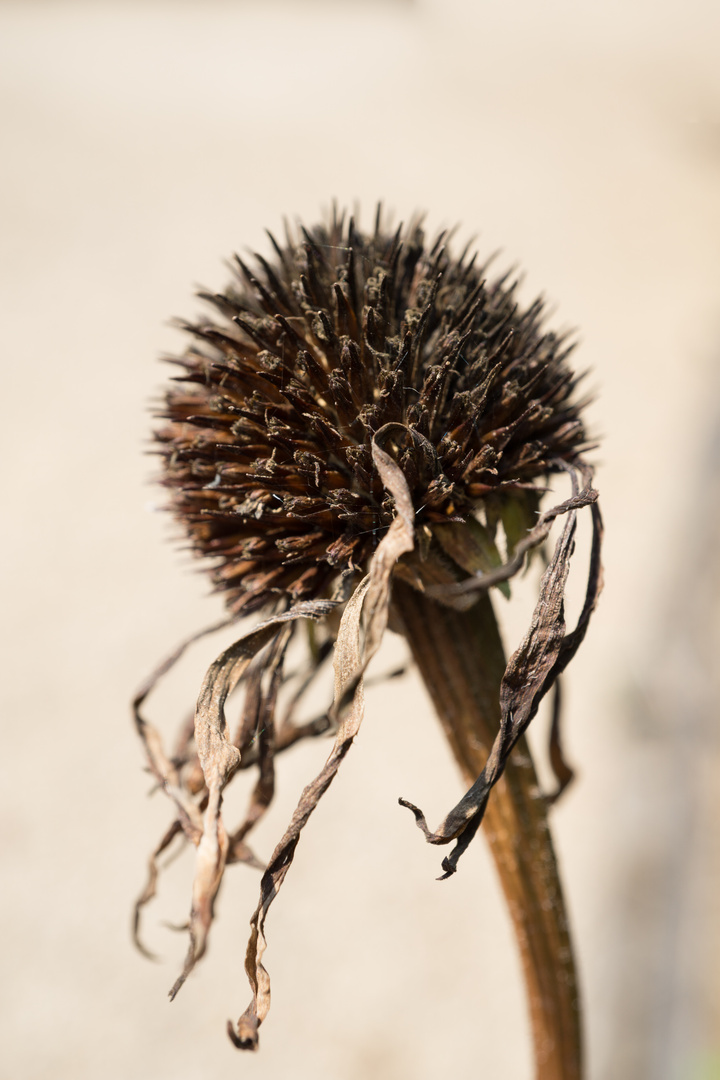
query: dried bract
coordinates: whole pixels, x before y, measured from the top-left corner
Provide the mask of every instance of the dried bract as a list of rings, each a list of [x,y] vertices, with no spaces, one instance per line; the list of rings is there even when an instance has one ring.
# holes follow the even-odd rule
[[[288,231],[284,244],[272,239],[272,259],[255,256],[252,267],[236,257],[234,280],[223,294],[200,294],[215,311],[212,319],[184,325],[194,344],[172,362],[178,372],[165,399],[156,436],[173,513],[199,556],[210,561],[213,581],[226,597],[231,620],[263,610],[267,617],[222,654],[206,674],[192,723],[185,723],[171,757],[142,710],[148,692],[185,645],[145,685],[135,701],[135,716],[153,774],[174,804],[174,821],[152,854],[148,883],[136,906],[136,937],[141,909],[155,894],[158,857],[178,838],[197,848],[187,958],[173,996],[206,948],[216,898],[227,863],[242,861],[262,866],[245,841],[274,796],[274,756],[302,738],[332,732],[335,742],[323,770],[307,788],[264,872],[245,963],[254,998],[230,1035],[236,1046],[254,1048],[269,1005],[269,980],[263,964],[265,916],[289,869],[302,828],[333,779],[363,720],[363,673],[381,643],[392,601],[393,577],[433,603],[466,612],[494,586],[508,594],[508,584],[560,516],[565,522],[541,584],[532,624],[501,679],[495,741],[479,778],[434,834],[417,808],[409,805],[431,844],[456,843],[442,867],[449,874],[480,824],[490,793],[538,706],[581,642],[600,588],[600,518],[584,453],[588,448],[567,339],[544,329],[541,300],[524,309],[509,275],[494,281],[468,252],[452,258],[443,232],[428,246],[418,221],[388,234],[377,217],[375,230],[365,234],[336,213],[328,224]],[[591,507],[594,537],[585,605],[576,630],[566,633],[563,600],[578,510]],[[315,674],[334,653],[335,695],[325,716],[296,725],[293,712]],[[223,791],[238,771],[252,766],[260,771],[245,822],[228,833],[221,815]],[[283,716],[277,714],[288,644],[308,619],[315,626],[307,663]],[[538,517],[540,500],[551,474],[570,473],[573,496]],[[224,707],[237,685],[245,687],[236,731],[230,731]]]

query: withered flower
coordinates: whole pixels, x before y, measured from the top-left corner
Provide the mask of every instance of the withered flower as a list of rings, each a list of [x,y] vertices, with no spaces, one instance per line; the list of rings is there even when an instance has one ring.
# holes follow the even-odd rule
[[[200,294],[215,311],[212,320],[184,325],[194,342],[174,361],[179,373],[167,393],[157,436],[172,510],[198,555],[211,560],[213,581],[225,594],[231,620],[262,610],[264,619],[219,656],[204,678],[192,724],[185,723],[171,757],[141,710],[148,691],[189,643],[185,642],[137,694],[134,712],[152,772],[174,805],[174,820],[151,857],[149,882],[136,907],[136,939],[141,908],[155,893],[158,857],[177,837],[197,848],[187,960],[170,996],[174,996],[206,948],[215,899],[227,864],[242,861],[261,866],[246,838],[274,796],[274,755],[305,737],[334,733],[333,747],[322,771],[305,789],[291,822],[264,869],[245,962],[253,1000],[229,1035],[237,1047],[254,1048],[271,999],[263,960],[266,915],[291,865],[300,833],[352,744],[363,717],[363,674],[380,644],[391,613],[405,634],[470,790],[433,833],[418,808],[405,801],[431,844],[455,844],[442,866],[448,876],[483,820],[517,929],[523,959],[540,1077],[578,1077],[581,1069],[576,984],[562,898],[546,816],[523,732],[583,639],[600,587],[600,518],[584,453],[588,448],[567,339],[543,329],[543,301],[522,308],[510,275],[494,281],[467,251],[453,259],[442,233],[427,247],[419,221],[386,233],[379,210],[372,234],[334,212],[329,223],[287,234],[268,260],[257,254],[251,267],[236,257],[235,278],[224,294]],[[556,517],[563,523],[540,584],[537,603],[527,635],[506,664],[488,589],[509,593],[508,582],[547,538]],[[590,507],[593,535],[585,602],[576,628],[567,633],[562,608],[579,508]],[[331,654],[335,673],[334,701],[324,716],[306,724],[293,721],[298,700]],[[238,771],[255,765],[259,774],[245,821],[229,833],[220,815],[224,789]],[[277,705],[289,643],[301,625],[311,626],[307,662],[280,717]],[[542,514],[538,510],[551,474],[568,474],[571,495]],[[550,752],[561,790],[571,774],[560,752],[557,707]],[[225,702],[240,682],[245,690],[236,731],[227,726]]]

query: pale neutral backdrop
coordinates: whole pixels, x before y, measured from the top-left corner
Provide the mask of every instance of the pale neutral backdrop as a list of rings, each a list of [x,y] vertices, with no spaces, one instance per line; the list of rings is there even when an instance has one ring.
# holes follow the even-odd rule
[[[165,377],[155,358],[182,345],[165,320],[197,312],[192,286],[225,284],[224,259],[247,246],[267,250],[263,227],[279,228],[284,213],[314,220],[333,197],[370,215],[378,197],[402,220],[421,207],[431,227],[461,222],[460,234],[526,267],[526,297],[544,290],[560,323],[581,328],[580,364],[593,368],[591,426],[603,439],[598,478],[607,525],[607,585],[596,620],[568,679],[568,744],[580,778],[553,816],[583,975],[591,1080],[709,1080],[720,1075],[719,746],[717,729],[720,539],[720,8],[708,0],[609,3],[458,0],[33,3],[0,5],[2,284],[3,663],[1,1028],[3,1076],[33,1080],[223,1080],[227,1077],[431,1080],[443,1074],[527,1080],[531,1072],[520,970],[484,845],[476,843],[453,881],[437,884],[438,860],[395,801],[405,794],[439,820],[461,789],[434,719],[413,676],[369,692],[367,725],[301,843],[295,865],[268,923],[274,1002],[257,1057],[239,1057],[223,1030],[249,1001],[241,959],[259,880],[249,868],[231,868],[208,956],[171,1007],[166,1001],[185,943],[162,924],[186,918],[190,861],[173,864],[146,925],[163,962],[149,965],[129,945],[129,908],[143,880],[145,856],[169,818],[160,795],[151,800],[127,706],[134,687],[178,638],[213,620],[222,608],[185,556],[170,544],[147,456],[148,403]],[[294,751],[280,766],[280,796],[255,844],[267,856],[326,745]],[[168,723],[190,703],[219,639],[197,647],[153,703],[154,717]],[[390,640],[378,671],[402,657],[402,643]],[[508,639],[522,627],[511,615]]]

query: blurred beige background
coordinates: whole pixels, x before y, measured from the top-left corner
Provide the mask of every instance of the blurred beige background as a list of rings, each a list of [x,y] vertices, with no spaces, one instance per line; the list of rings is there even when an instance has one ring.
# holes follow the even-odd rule
[[[216,618],[221,606],[183,554],[167,544],[168,521],[153,511],[147,404],[165,376],[156,356],[183,345],[165,320],[197,311],[192,285],[224,286],[226,257],[248,246],[268,251],[262,228],[279,229],[283,213],[313,220],[332,199],[361,205],[368,221],[379,196],[399,219],[426,208],[430,227],[453,223],[527,269],[525,296],[545,291],[560,323],[581,328],[579,359],[599,392],[590,423],[603,438],[598,479],[607,526],[606,590],[590,633],[568,677],[568,745],[580,778],[553,815],[582,972],[591,1080],[708,1080],[720,1076],[719,749],[717,718],[720,581],[720,7],[709,0],[607,3],[459,0],[22,3],[0,5],[3,365],[2,385],[4,746],[0,795],[3,883],[2,1075],[27,1080],[222,1080],[226,1077],[430,1080],[446,1074],[528,1080],[531,1068],[519,967],[485,847],[476,843],[452,882],[437,884],[438,860],[395,801],[405,794],[438,821],[459,793],[459,780],[414,677],[370,691],[366,727],[302,840],[294,869],[267,925],[274,1000],[258,1057],[238,1057],[223,1032],[250,1000],[241,961],[259,878],[244,866],[229,872],[208,956],[171,1007],[166,1000],[186,943],[161,925],[186,918],[191,863],[174,863],[147,918],[148,939],[164,962],[149,965],[129,945],[129,909],[143,881],[146,855],[170,817],[160,795],[151,800],[127,706],[134,687],[179,638]],[[300,748],[280,763],[280,798],[255,840],[268,856],[306,780],[319,768],[327,746]],[[192,700],[218,639],[198,646],[153,702],[153,715],[171,722]],[[379,671],[403,656],[401,643],[389,641]]]

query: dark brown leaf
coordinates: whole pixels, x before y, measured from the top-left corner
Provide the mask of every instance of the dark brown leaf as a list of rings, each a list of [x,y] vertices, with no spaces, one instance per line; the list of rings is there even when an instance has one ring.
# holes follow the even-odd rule
[[[469,845],[481,822],[492,786],[500,779],[508,756],[536,713],[540,702],[577,649],[584,634],[601,587],[600,556],[601,520],[595,505],[596,495],[587,484],[584,491],[549,511],[536,529],[544,529],[552,518],[567,512],[568,518],[556,545],[553,556],[541,580],[540,593],[529,628],[522,643],[508,662],[500,692],[501,717],[499,730],[484,768],[474,784],[447,816],[435,832],[430,832],[422,810],[402,798],[400,804],[411,809],[428,842],[441,845],[456,841],[455,849],[442,863],[445,878],[455,872],[459,858]],[[576,629],[565,636],[564,594],[574,543],[577,508],[590,503],[593,510],[593,540],[585,602]],[[573,486],[577,493],[577,484],[573,470]]]

